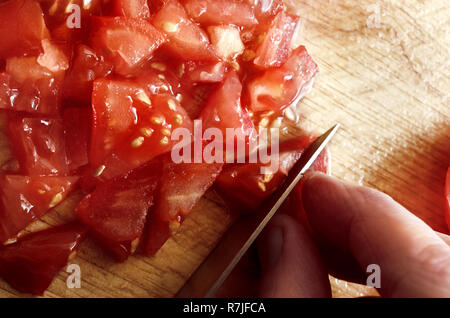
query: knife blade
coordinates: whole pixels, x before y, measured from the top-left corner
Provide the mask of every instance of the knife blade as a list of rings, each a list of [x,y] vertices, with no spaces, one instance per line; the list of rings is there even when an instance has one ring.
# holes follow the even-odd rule
[[[243,217],[237,220],[225,234],[218,244],[191,276],[175,297],[188,298],[213,297],[216,292],[232,271],[239,261],[255,240],[276,212],[305,173],[311,166],[335,134],[341,125],[337,124],[325,133],[316,139],[304,152],[290,171],[284,182],[272,195],[265,200],[258,211],[252,214]]]

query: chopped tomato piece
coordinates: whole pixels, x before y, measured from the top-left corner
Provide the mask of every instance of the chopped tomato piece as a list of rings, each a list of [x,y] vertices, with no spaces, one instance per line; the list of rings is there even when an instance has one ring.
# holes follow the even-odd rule
[[[446,196],[447,210],[446,218],[449,229],[450,231],[450,166],[447,172],[446,183],[446,188],[445,192]]]
[[[217,83],[223,81],[225,75],[226,69],[226,65],[222,62],[216,62],[212,63],[208,62],[186,62],[184,65],[185,70],[182,79],[181,78],[182,85],[189,88],[199,83]]]
[[[305,47],[301,46],[292,52],[286,63],[278,68],[270,69],[266,71],[262,75],[255,78],[249,82],[248,87],[250,98],[250,106],[252,110],[256,112],[265,111],[281,111],[306,95],[310,90],[314,80],[318,72],[318,68],[316,64],[308,54]]]
[[[12,147],[20,164],[22,170],[29,175],[67,175],[68,171],[67,167],[63,124],[61,120],[57,119],[23,118],[13,119],[12,117],[9,122],[9,135],[12,142]]]
[[[150,12],[147,0],[114,0],[114,14],[118,16],[123,16],[128,18],[139,19],[146,19],[150,18]]]
[[[49,286],[57,274],[67,263],[69,258],[77,249],[79,245],[83,240],[86,234],[86,230],[83,225],[76,223],[70,223],[64,225],[29,234],[21,238],[16,242],[12,244],[4,246],[0,246],[0,276],[12,286],[21,292],[37,295],[42,295]]]
[[[226,166],[221,174],[218,178],[216,183],[219,190],[230,202],[234,202],[233,206],[240,210],[253,211],[270,195],[281,185],[289,171],[301,156],[301,155],[314,138],[308,136],[283,142],[280,146],[279,162],[276,166],[278,170],[271,173],[261,174],[261,167],[265,166],[268,168],[270,164],[253,163],[232,165]]]
[[[242,107],[240,102],[242,85],[235,71],[231,71],[227,73],[223,83],[211,94],[205,106],[200,115],[202,121],[203,129],[212,128],[217,128],[222,132],[222,136],[227,136],[226,128],[234,129],[234,132],[237,133],[236,138],[232,140],[236,146],[243,143],[247,144],[249,140],[257,137],[256,130],[247,110]],[[222,140],[224,145],[227,143],[226,140]]]
[[[153,95],[149,96],[141,87],[129,82],[102,79],[94,82],[93,103],[93,128],[91,141],[90,160],[100,179],[105,180],[124,173],[149,161],[160,154],[170,151],[174,143],[170,137],[172,131],[177,128],[183,128],[192,129],[192,122],[179,103],[172,95],[168,94]]]
[[[118,74],[126,76],[135,74],[143,64],[151,58],[153,54],[166,40],[164,34],[156,29],[148,22],[144,20],[132,19],[128,19],[120,17],[95,17],[92,22],[95,25],[93,34],[91,38],[91,44],[96,50],[114,64],[114,71]]]
[[[79,177],[38,176],[34,177],[13,175],[7,175],[0,178],[1,187],[0,188],[1,199],[0,210],[0,242],[3,242],[16,236],[19,232],[23,230],[32,222],[43,216],[47,211],[60,203],[74,187]]]
[[[261,24],[265,25],[266,22],[273,17],[278,13],[283,10],[283,0],[249,0],[249,2],[253,4],[254,8],[255,15],[259,22]]]
[[[299,20],[299,17],[288,15],[282,10],[274,19],[270,28],[256,52],[256,56],[254,60],[254,64],[262,68],[279,67],[286,62],[291,50],[291,44],[294,33]]]
[[[67,21],[74,22],[73,13],[79,12],[70,5],[77,5],[80,9],[80,23],[81,28],[87,28],[86,18],[93,15],[102,15],[102,4],[103,0],[38,0],[40,3],[46,19],[47,25],[53,30],[55,26],[64,25],[66,30],[70,32],[80,30],[76,28],[70,29],[67,26]],[[68,19],[71,14],[72,19]]]
[[[72,173],[81,167],[88,164],[88,141],[90,137],[91,114],[91,110],[87,108],[69,107],[64,110],[63,118],[65,145],[65,151],[67,159],[68,170]]]
[[[189,16],[195,20],[195,21],[204,25],[226,25],[231,24],[239,26],[249,27],[257,24],[257,22],[252,7],[245,2],[236,0],[223,0],[219,1],[215,0],[184,0],[184,6]]]
[[[229,26],[211,26],[207,29],[211,39],[211,42],[215,48],[218,56],[225,60],[233,60],[244,51],[244,45],[241,39],[239,29],[236,27],[231,25]]]
[[[98,78],[105,77],[111,73],[113,68],[111,64],[105,62],[104,57],[95,52],[95,51],[86,45],[80,44],[77,48],[71,67],[64,80],[63,94],[64,98],[73,100],[82,101],[87,103],[91,101],[92,87],[93,81]]]
[[[41,40],[49,37],[49,33],[45,23],[43,13],[38,2],[34,0],[16,0],[0,3],[0,59],[27,54],[36,54],[41,52]]]
[[[160,10],[153,16],[152,21],[153,25],[161,31],[166,33],[169,39],[167,47],[172,52],[179,57],[186,60],[209,60],[207,61],[217,60],[217,56],[205,32],[200,27],[190,20],[181,4],[175,0],[168,0]]]
[[[35,57],[15,57],[7,60],[6,65],[6,71],[10,77],[0,79],[3,81],[2,86],[2,90],[7,92],[2,99],[0,104],[0,108],[26,112],[36,114],[57,115],[59,111],[61,96],[61,84],[64,72],[53,73],[47,68],[40,65]],[[5,89],[6,85],[9,88]]]
[[[115,246],[130,246],[132,241],[139,239],[143,231],[148,210],[153,203],[153,194],[159,179],[160,166],[159,162],[151,163],[132,171],[124,176],[118,177],[104,183],[99,184],[93,192],[85,197],[79,204],[76,210],[77,215],[82,222],[88,226],[91,231],[95,233],[94,237],[100,238],[100,242],[108,247]],[[113,255],[123,255],[120,253],[113,253]],[[115,259],[124,260],[120,256]]]
[[[143,247],[144,253],[150,256],[154,255],[170,236],[173,231],[179,227],[182,222],[188,215],[195,205],[214,182],[222,169],[223,164],[187,163],[181,163],[177,164],[172,162],[168,155],[164,161],[162,168],[162,172],[156,206],[152,209],[150,213],[146,239],[143,243]]]

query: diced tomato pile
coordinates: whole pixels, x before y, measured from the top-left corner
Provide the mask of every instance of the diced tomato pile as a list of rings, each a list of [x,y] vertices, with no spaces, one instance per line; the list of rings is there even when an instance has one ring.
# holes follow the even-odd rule
[[[0,2],[0,109],[8,119],[7,130],[15,164],[4,165],[0,173],[0,275],[19,291],[41,295],[87,234],[117,261],[124,261],[137,250],[149,256],[155,254],[168,238],[177,230],[206,191],[214,185],[226,201],[246,212],[256,209],[282,182],[290,169],[313,139],[306,134],[281,144],[281,155],[277,171],[261,174],[262,163],[219,163],[213,162],[175,163],[170,154],[177,141],[171,134],[179,128],[191,134],[195,129],[195,120],[202,120],[202,132],[211,127],[225,134],[228,128],[241,131],[236,140],[248,143],[258,138],[259,128],[269,127],[283,117],[284,110],[295,103],[309,91],[319,69],[303,46],[293,47],[300,17],[287,12],[281,0],[151,0],[9,0]],[[76,222],[25,235],[29,226],[59,204],[76,189],[85,193],[74,212]],[[326,172],[327,157],[324,153],[314,167]],[[301,190],[292,195],[298,204],[293,209],[301,213]]]

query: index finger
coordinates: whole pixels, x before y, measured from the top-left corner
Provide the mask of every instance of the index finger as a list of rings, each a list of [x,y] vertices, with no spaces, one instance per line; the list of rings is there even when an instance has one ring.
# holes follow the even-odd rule
[[[381,287],[379,291],[383,296],[398,297],[450,297],[450,247],[426,224],[388,196],[378,191],[345,183],[322,174],[313,174],[304,182],[303,195],[303,200],[311,226],[321,239],[331,244],[344,253],[350,253],[364,270],[371,264],[379,265],[381,270]]]

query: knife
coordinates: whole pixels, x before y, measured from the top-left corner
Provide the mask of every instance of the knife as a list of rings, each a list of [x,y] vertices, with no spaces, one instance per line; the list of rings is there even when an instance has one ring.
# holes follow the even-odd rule
[[[229,275],[252,244],[276,212],[305,173],[311,166],[335,134],[341,125],[337,124],[325,133],[316,139],[304,152],[291,170],[283,183],[271,196],[266,199],[257,212],[248,215],[241,218],[235,223],[231,227],[225,234],[219,243],[192,275],[176,295],[175,297],[184,298],[190,298],[213,297],[216,292]]]

